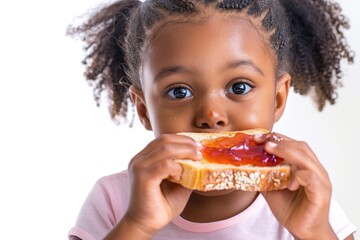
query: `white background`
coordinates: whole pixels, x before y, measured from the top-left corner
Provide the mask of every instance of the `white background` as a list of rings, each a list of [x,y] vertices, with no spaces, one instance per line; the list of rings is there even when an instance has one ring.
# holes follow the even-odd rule
[[[66,0],[58,1],[35,0],[31,1],[8,1],[0,2],[0,192],[0,239],[66,239],[68,231],[75,221],[83,201],[97,179],[102,176],[114,173],[125,169],[130,158],[152,138],[152,133],[144,131],[137,121],[133,129],[123,126],[117,126],[110,120],[105,103],[100,108],[96,107],[92,97],[92,92],[83,78],[81,43],[65,36],[66,26],[91,7],[95,6],[101,0],[75,1]],[[356,64],[346,68],[345,79],[345,87],[341,89],[338,104],[330,107],[319,113],[310,99],[291,94],[285,116],[276,126],[275,130],[297,139],[306,140],[312,147],[329,172],[332,179],[334,196],[342,205],[351,220],[360,228],[360,200],[358,180],[360,166],[359,150],[360,59],[356,59]],[[358,12],[360,5],[356,0],[340,0],[344,10],[349,17],[353,27],[347,34],[353,49],[360,55],[360,16]]]

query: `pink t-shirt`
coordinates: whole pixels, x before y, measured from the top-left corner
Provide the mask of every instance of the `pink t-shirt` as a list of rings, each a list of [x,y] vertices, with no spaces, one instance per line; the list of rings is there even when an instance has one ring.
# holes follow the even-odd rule
[[[246,210],[231,218],[221,221],[206,223],[196,223],[187,221],[179,216],[157,233],[153,239],[157,240],[170,239],[204,239],[208,240],[231,239],[247,239],[245,240],[268,239],[281,240],[294,239],[291,235],[275,218],[263,197],[260,193],[258,197]],[[84,240],[98,240],[103,238],[123,216],[127,208],[129,200],[129,183],[127,171],[101,178],[96,184],[88,196],[80,212],[75,226],[69,231],[69,238],[74,235]],[[356,231],[356,227],[349,221],[341,208],[336,201],[332,200],[330,212],[330,222],[339,239],[344,239],[352,233]]]

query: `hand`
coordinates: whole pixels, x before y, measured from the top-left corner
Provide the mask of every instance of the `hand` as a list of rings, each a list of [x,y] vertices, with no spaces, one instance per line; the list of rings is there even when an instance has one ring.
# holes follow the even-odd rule
[[[329,177],[326,171],[319,161],[314,153],[306,143],[294,140],[279,134],[267,134],[255,139],[255,141],[260,142],[266,141],[265,148],[266,152],[273,154],[284,159],[286,163],[290,164],[292,169],[292,176],[288,185],[288,189],[280,191],[266,192],[262,193],[276,218],[282,224],[298,239],[337,239],[329,223],[329,212],[332,188]]]
[[[191,191],[177,184],[166,181],[167,178],[171,177],[177,180],[181,177],[182,171],[182,167],[173,159],[185,159],[202,160],[200,149],[195,142],[190,137],[168,134],[164,134],[153,141],[141,151],[130,161],[129,168],[129,176],[131,184],[131,195],[130,204],[125,217],[131,220],[144,231],[151,235],[168,224],[171,220],[182,212],[190,196]]]

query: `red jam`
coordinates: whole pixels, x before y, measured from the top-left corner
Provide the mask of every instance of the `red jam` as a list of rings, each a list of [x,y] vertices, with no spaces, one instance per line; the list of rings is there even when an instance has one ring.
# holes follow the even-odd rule
[[[232,137],[221,137],[216,139],[210,140],[203,140],[202,142],[203,146],[202,153],[205,158],[209,161],[224,164],[230,164],[238,166],[243,165],[249,164],[255,166],[272,166],[277,165],[283,162],[283,159],[267,153],[265,152],[264,147],[265,143],[258,144],[254,142],[253,137],[250,135],[242,133],[238,133]]]

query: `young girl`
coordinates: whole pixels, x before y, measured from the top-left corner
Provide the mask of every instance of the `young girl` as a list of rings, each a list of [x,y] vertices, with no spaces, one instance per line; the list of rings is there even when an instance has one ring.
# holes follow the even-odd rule
[[[202,158],[199,145],[188,137],[174,135],[178,132],[215,132],[262,128],[270,130],[283,114],[290,86],[301,94],[313,93],[320,110],[328,103],[335,103],[336,89],[340,84],[341,70],[340,66],[343,59],[352,62],[352,56],[346,43],[342,30],[348,26],[337,3],[323,0],[149,0],[142,2],[135,0],[121,0],[102,8],[83,25],[69,30],[71,35],[80,35],[87,43],[87,55],[84,62],[87,66],[86,77],[95,84],[95,95],[98,99],[104,90],[108,93],[112,102],[111,115],[114,119],[127,117],[130,98],[145,129],[154,131],[155,139],[131,159],[128,170],[99,179],[84,204],[75,226],[69,233],[69,239],[279,239],[353,239],[354,225],[350,223],[339,206],[331,198],[331,184],[326,171],[309,146],[305,143],[280,135],[285,141],[275,142],[267,135],[255,136],[253,140],[266,143],[265,148],[268,153],[279,156],[292,166],[293,174],[287,190],[268,192],[221,191],[205,192],[191,191],[165,180],[169,177],[179,178],[183,169],[172,159],[190,159],[197,161]]]

